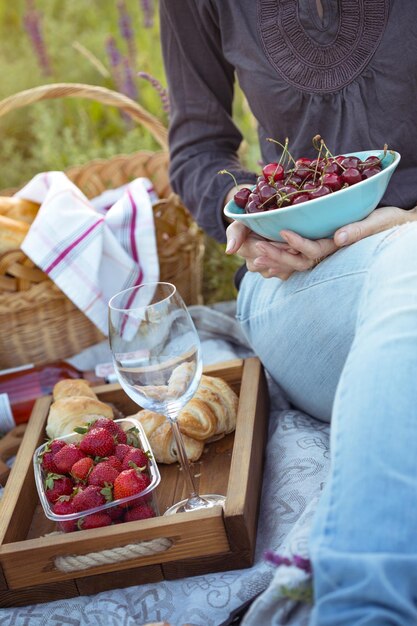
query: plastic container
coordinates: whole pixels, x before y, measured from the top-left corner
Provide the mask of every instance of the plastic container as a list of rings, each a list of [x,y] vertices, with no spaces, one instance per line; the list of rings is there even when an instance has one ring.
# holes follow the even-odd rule
[[[134,495],[109,502],[100,506],[68,514],[58,514],[52,510],[52,505],[46,496],[44,483],[46,474],[41,465],[42,454],[49,443],[43,444],[37,448],[33,456],[33,461],[35,481],[40,501],[47,518],[56,522],[59,529],[65,532],[71,532],[91,527],[91,516],[101,513],[108,514],[112,519],[112,524],[120,523],[133,520],[128,517],[132,515],[132,508],[136,511],[138,506],[147,506],[146,516],[142,518],[135,517],[136,520],[159,515],[157,502],[153,492],[161,480],[160,473],[147,438],[141,424],[133,418],[124,418],[113,421],[121,426],[125,432],[134,427],[137,429],[137,440],[139,445],[135,446],[143,450],[149,458],[149,465],[146,471],[149,475],[150,483],[145,489]],[[75,443],[80,441],[83,436],[75,432],[60,439],[66,443]],[[149,506],[154,513],[150,515]],[[89,523],[85,524],[88,516]]]

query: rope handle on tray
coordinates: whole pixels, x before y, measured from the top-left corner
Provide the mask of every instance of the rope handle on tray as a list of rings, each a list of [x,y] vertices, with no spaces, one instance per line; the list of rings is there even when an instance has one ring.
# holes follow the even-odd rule
[[[53,83],[47,85],[43,85],[18,92],[0,101],[0,117],[13,110],[47,99],[53,99],[73,97],[82,97],[100,102],[106,105],[114,106],[121,109],[148,130],[159,144],[163,150],[167,149],[168,144],[166,128],[160,121],[135,101],[120,93],[100,86],[78,83]]]
[[[59,556],[54,559],[54,565],[58,570],[66,573],[89,569],[98,566],[117,563],[166,551],[172,546],[173,541],[167,538],[162,537],[147,541],[144,541],[97,552],[93,552],[82,555],[73,555]]]

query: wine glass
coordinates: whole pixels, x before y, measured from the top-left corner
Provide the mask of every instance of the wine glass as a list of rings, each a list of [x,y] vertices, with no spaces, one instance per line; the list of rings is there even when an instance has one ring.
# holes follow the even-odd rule
[[[187,308],[175,286],[165,282],[155,282],[133,287],[116,294],[109,300],[109,340],[114,366],[119,382],[125,391],[140,407],[163,414],[170,423],[188,492],[188,498],[170,507],[164,515],[224,505],[225,499],[223,495],[210,494],[202,496],[198,495],[178,423],[178,416],[181,410],[194,394],[199,384],[202,372],[201,348],[198,334]]]

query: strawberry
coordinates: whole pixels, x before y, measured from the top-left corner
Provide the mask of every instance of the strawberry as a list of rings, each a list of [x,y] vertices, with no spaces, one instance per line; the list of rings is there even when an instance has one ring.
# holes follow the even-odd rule
[[[75,512],[72,501],[70,496],[62,496],[52,505],[52,510],[55,514],[60,515],[66,515],[71,514]],[[77,530],[77,520],[75,519],[73,520],[67,520],[59,521],[58,523],[61,529],[65,532],[72,532]]]
[[[80,442],[79,447],[82,452],[91,456],[105,457],[113,454],[115,447],[114,437],[111,435],[109,431],[103,428],[93,428],[86,433]]]
[[[125,455],[130,451],[132,447],[128,445],[124,444],[117,444],[115,448],[115,452],[114,453],[117,458],[121,461],[123,461]]]
[[[94,428],[103,428],[109,431],[111,435],[115,438],[116,443],[124,444],[127,442],[127,438],[126,434],[119,424],[112,420],[102,417],[96,420],[93,425]]]
[[[88,484],[90,485],[105,486],[106,483],[113,485],[114,482],[119,473],[108,461],[103,461],[96,465],[92,470],[88,478]]]
[[[138,468],[142,469],[142,470],[147,468],[149,464],[149,459],[146,453],[142,450],[138,448],[131,448],[124,457],[122,463],[123,470],[129,469],[136,466]]]
[[[49,443],[50,445],[50,449],[53,454],[56,454],[60,449],[66,445],[67,445],[64,440],[56,439],[52,440],[51,439]]]
[[[101,487],[94,485],[90,485],[82,489],[79,489],[73,498],[73,506],[76,512],[82,511],[101,506],[106,503],[106,498],[101,492]]]
[[[68,477],[53,473],[48,473],[45,480],[45,495],[49,502],[54,503],[57,501],[60,496],[72,494],[73,488],[73,484],[69,477]]]
[[[62,447],[66,445],[64,441],[60,440],[49,440],[46,444],[40,456],[41,467],[45,472],[58,473],[57,467],[54,462],[54,456]]]
[[[135,506],[127,510],[124,516],[124,521],[126,522],[146,519],[150,518],[155,517],[155,513],[151,506],[147,504],[142,504],[138,506]]]
[[[114,485],[114,500],[116,500],[138,494],[144,490],[150,483],[149,476],[140,472],[135,469],[128,469],[130,470],[125,470],[120,473],[115,480]]]
[[[79,520],[77,525],[80,530],[91,529],[107,526],[112,524],[112,520],[108,514],[104,512],[98,512],[84,517]]]
[[[123,516],[125,512],[125,508],[121,506],[112,506],[114,507],[109,507],[106,511],[110,518],[114,521],[120,520]]]
[[[74,463],[70,471],[71,476],[78,481],[86,481],[94,465],[93,459],[91,457],[85,456]]]
[[[53,459],[56,466],[60,474],[65,474],[70,472],[73,465],[79,460],[85,457],[85,455],[79,448],[76,444],[72,443],[63,446],[55,455]]]
[[[107,458],[107,462],[115,468],[118,472],[119,474],[122,470],[122,462],[114,455],[112,455]]]

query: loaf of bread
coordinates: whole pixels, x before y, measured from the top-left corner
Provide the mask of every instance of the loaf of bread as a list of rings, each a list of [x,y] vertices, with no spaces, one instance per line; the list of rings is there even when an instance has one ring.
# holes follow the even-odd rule
[[[19,249],[29,230],[30,226],[28,223],[16,220],[0,214],[0,254],[8,252],[12,250]]]
[[[52,439],[61,437],[69,434],[73,432],[74,428],[85,425],[94,421],[100,417],[104,417],[108,419],[114,419],[114,414],[111,406],[102,402],[98,399],[85,380],[81,379],[72,380],[68,379],[56,383],[53,390],[53,402],[50,407],[47,420],[46,431],[48,437]]]
[[[179,428],[182,432],[188,459],[193,462],[199,459],[203,451],[205,443],[218,439],[231,432],[236,428],[238,397],[228,384],[220,378],[203,375],[198,388],[194,396],[181,411],[178,417]],[[172,463],[179,461],[170,425],[165,416],[149,410],[143,410],[131,416],[141,422],[158,463]]]
[[[12,197],[0,196],[0,214],[7,217],[30,224],[34,221],[39,209],[39,204],[25,199],[14,196]]]
[[[138,420],[143,427],[156,461],[161,463],[170,464],[177,462],[179,459],[176,445],[170,424],[164,416],[155,412],[147,410],[142,410],[130,417]],[[183,439],[187,457],[192,462],[199,460],[204,448],[204,442],[193,439],[184,435]]]

